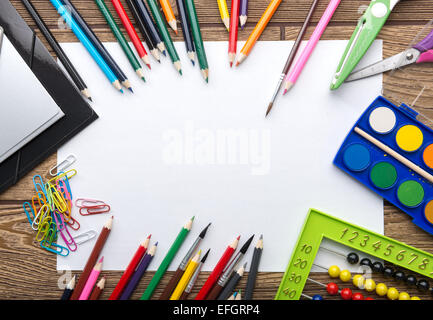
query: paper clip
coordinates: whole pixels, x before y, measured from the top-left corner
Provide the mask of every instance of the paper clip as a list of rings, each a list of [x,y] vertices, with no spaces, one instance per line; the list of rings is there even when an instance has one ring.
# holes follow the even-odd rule
[[[31,204],[28,202],[24,202],[23,207],[28,220],[31,226],[35,217],[35,213],[33,209]],[[31,212],[31,213],[33,217],[31,217],[30,213]],[[29,209],[30,211],[29,213]],[[26,208],[27,207],[29,208]]]
[[[75,202],[76,207],[83,208],[81,207],[85,207],[102,206],[107,204],[104,202],[105,201],[92,199],[82,198],[77,198]]]
[[[67,175],[62,175],[64,176],[60,179],[56,180],[56,182],[61,182],[66,186],[67,190],[68,191],[71,198],[72,200],[72,193]],[[64,172],[62,171],[58,174],[64,174]]]
[[[38,231],[36,235],[35,240],[39,242],[45,239],[49,233],[51,225],[51,217],[48,218],[50,219],[44,219],[43,223],[41,223],[41,226]]]
[[[35,231],[39,229],[39,225],[42,221],[42,217],[44,217],[50,211],[48,206],[45,203],[39,210],[36,216],[33,221],[31,226],[34,231],[35,229]],[[41,217],[41,213],[43,214]]]
[[[84,216],[100,214],[109,212],[111,209],[112,208],[108,205],[106,204],[104,205],[95,206],[81,207],[79,210],[80,215]]]
[[[76,251],[77,247],[76,243],[75,243],[74,239],[69,232],[63,220],[63,218],[61,214],[58,215],[61,223],[57,220],[57,214],[55,214],[54,217],[58,226],[62,224],[62,228],[59,227],[58,229],[62,238],[69,249],[71,251]],[[66,232],[66,236],[65,234]]]
[[[67,221],[67,223],[70,227],[72,229],[76,231],[80,229],[80,223],[71,216],[69,221]]]
[[[54,169],[55,170],[58,172],[64,171],[66,169],[72,165],[77,159],[74,154],[70,154],[61,162],[50,169],[49,174],[53,177],[57,175],[57,173],[53,173]]]
[[[63,172],[60,174],[49,180],[50,184],[53,180],[54,181],[65,178],[65,177],[69,180],[74,176],[78,173],[77,172],[76,169],[71,169],[71,170],[64,172]]]
[[[46,193],[43,180],[41,176],[40,175],[37,175],[33,176],[33,183],[35,188],[37,192],[39,191],[42,191],[46,196]],[[37,182],[37,179],[41,180],[39,181],[41,182]],[[39,189],[40,187],[40,190]]]
[[[49,241],[45,239],[40,242],[40,246],[48,251],[55,253],[62,256],[68,256],[69,254],[69,249],[53,242],[49,242]],[[54,248],[54,249],[52,248],[53,246]]]
[[[80,245],[86,242],[91,240],[96,237],[98,233],[96,231],[92,230],[85,232],[76,236],[75,239],[75,243],[78,245]],[[79,239],[84,238],[81,240]]]

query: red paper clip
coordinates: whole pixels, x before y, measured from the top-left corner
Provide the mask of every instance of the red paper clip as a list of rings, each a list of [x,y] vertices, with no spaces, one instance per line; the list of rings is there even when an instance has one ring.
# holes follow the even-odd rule
[[[84,216],[100,214],[109,212],[111,209],[111,207],[109,205],[105,204],[106,205],[89,206],[85,207],[81,207],[79,210],[80,215]]]

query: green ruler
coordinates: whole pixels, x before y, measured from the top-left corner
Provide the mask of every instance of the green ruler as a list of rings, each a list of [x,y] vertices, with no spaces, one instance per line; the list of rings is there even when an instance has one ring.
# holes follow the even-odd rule
[[[433,255],[395,240],[338,219],[314,209],[310,209],[305,223],[294,250],[290,261],[275,298],[277,300],[298,300],[300,297],[323,238],[326,238],[351,248],[378,258],[409,270],[429,278],[433,278]]]

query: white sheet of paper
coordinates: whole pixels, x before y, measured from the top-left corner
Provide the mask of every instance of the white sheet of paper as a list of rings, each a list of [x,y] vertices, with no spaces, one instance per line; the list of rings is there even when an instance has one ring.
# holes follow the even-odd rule
[[[183,76],[178,75],[167,57],[159,65],[152,59],[152,70],[145,70],[147,83],[143,83],[134,73],[117,43],[106,43],[107,48],[127,73],[135,93],[126,92],[122,95],[113,88],[79,43],[61,44],[84,78],[95,100],[93,107],[101,118],[58,150],[59,162],[72,152],[78,159],[74,166],[79,173],[70,181],[74,198],[91,198],[104,200],[111,205],[114,218],[113,229],[102,253],[106,270],[124,270],[138,246],[148,234],[152,234],[152,242],[159,241],[157,253],[149,269],[156,270],[183,225],[191,216],[196,215],[192,230],[169,268],[174,271],[192,243],[206,224],[213,222],[200,248],[211,251],[203,270],[211,270],[227,246],[236,236],[241,235],[240,247],[250,235],[255,234],[254,246],[260,234],[264,234],[264,247],[260,271],[283,271],[286,267],[309,208],[315,208],[377,232],[383,233],[383,203],[380,197],[332,165],[332,161],[346,135],[365,108],[381,93],[382,77],[378,76],[347,84],[334,93],[329,90],[330,82],[347,41],[321,41],[292,91],[279,99],[269,117],[264,117],[268,102],[293,42],[258,42],[249,58],[239,67],[230,69],[227,60],[227,42],[205,42],[210,69],[209,85],[204,82],[197,66],[193,68],[186,57],[184,43],[175,43],[182,61]],[[82,245],[67,257],[58,257],[58,269],[82,269],[94,245],[94,241]],[[73,235],[92,229],[98,232],[110,215],[81,217],[75,208],[73,214],[80,221],[81,229]],[[376,40],[363,62],[372,62],[382,58],[382,43]],[[249,262],[253,251],[251,248],[244,259]]]

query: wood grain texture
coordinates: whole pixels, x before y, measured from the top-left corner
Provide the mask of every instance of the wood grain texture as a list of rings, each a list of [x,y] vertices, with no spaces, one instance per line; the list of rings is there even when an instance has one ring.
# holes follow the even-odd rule
[[[74,272],[66,271],[56,272],[56,257],[41,249],[34,239],[35,234],[30,228],[22,208],[23,201],[30,199],[33,194],[33,186],[31,177],[35,174],[45,175],[55,163],[57,155],[52,155],[16,185],[0,195],[0,299],[59,299],[62,293],[62,288]],[[433,7],[430,0],[413,0],[399,2],[379,36],[384,42],[384,57],[389,56],[405,49],[412,39],[433,16]],[[310,5],[310,1],[302,0],[283,0],[280,7],[260,40],[294,40]],[[433,238],[412,224],[409,217],[393,206],[385,202],[384,222],[386,235],[426,251],[433,253]],[[352,33],[363,8],[369,4],[370,0],[344,0],[341,4],[324,35],[323,39],[348,39]],[[216,0],[196,0],[197,11],[203,34],[204,40],[227,41],[228,35],[220,20]],[[384,76],[384,87],[387,92],[404,95],[410,99],[418,94],[418,87],[413,80],[420,79],[431,82],[432,65],[411,67],[411,75],[404,74],[397,77]],[[92,0],[72,0],[75,5],[102,41],[116,41]],[[73,34],[60,23],[58,15],[47,0],[32,0],[33,3],[60,42],[68,42],[77,41]],[[282,277],[284,273],[259,273],[254,299],[270,299],[274,297]],[[239,33],[239,39],[245,40],[267,6],[268,1],[250,0],[247,28]],[[431,85],[426,88],[423,98],[416,103],[417,109],[433,119],[433,91]],[[107,278],[106,287],[100,299],[107,299],[120,278],[122,272],[102,271]],[[374,276],[374,279],[423,298],[428,298],[431,294],[419,294],[416,289],[408,287],[390,280]],[[154,273],[150,272],[144,276],[132,298],[137,300],[144,291]],[[11,0],[13,4],[31,27],[35,29],[35,25],[19,0]],[[303,292],[309,295],[321,294],[326,298],[336,298],[327,296],[324,290],[316,285],[308,284]],[[316,24],[328,2],[321,1],[312,21]],[[153,298],[158,298],[170,278],[168,273],[156,290]],[[206,279],[208,273],[202,273],[190,298],[194,298],[200,287]],[[325,274],[310,274],[312,278],[325,283],[329,282],[329,277]],[[239,289],[245,289],[246,274],[238,285]],[[177,36],[170,30],[174,40],[182,41],[182,34]],[[314,26],[308,28],[307,37],[312,33]],[[177,12],[175,1],[171,0],[174,11]],[[110,1],[106,1],[110,9],[114,13]],[[246,64],[254,60],[252,55]]]

